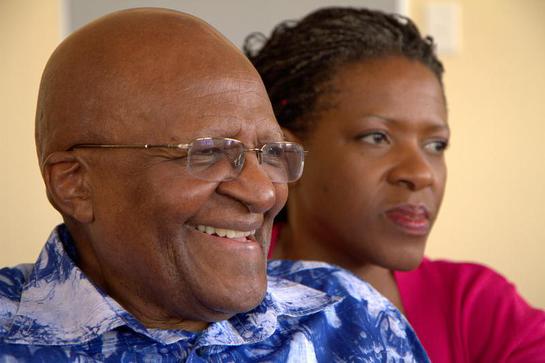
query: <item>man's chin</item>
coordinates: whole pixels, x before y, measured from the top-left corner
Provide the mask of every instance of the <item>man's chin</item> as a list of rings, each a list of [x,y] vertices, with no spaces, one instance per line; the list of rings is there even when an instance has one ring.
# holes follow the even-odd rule
[[[226,320],[237,314],[247,312],[252,310],[261,304],[266,294],[266,283],[264,286],[248,291],[236,291],[220,300],[212,309],[217,313],[211,321],[217,321]]]

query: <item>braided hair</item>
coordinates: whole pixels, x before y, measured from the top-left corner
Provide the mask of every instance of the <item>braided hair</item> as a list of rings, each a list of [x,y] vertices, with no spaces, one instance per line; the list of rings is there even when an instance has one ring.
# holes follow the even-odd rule
[[[310,117],[305,117],[315,112],[316,100],[321,93],[327,92],[326,84],[333,76],[338,66],[368,59],[394,55],[399,55],[419,61],[429,68],[442,84],[443,67],[435,53],[435,46],[431,37],[422,37],[415,24],[409,19],[400,15],[392,14],[361,8],[330,7],[317,10],[298,21],[284,21],[275,27],[269,39],[260,33],[252,33],[245,39],[243,51],[260,73],[266,88],[279,124],[298,135],[304,134],[309,128]]]

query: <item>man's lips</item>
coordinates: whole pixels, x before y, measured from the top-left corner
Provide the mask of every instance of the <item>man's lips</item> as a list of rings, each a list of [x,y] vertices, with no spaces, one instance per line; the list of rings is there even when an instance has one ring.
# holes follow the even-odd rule
[[[419,236],[428,235],[430,228],[430,221],[428,209],[424,205],[402,204],[394,207],[386,211],[385,214],[391,222],[392,222],[405,233],[410,235]]]

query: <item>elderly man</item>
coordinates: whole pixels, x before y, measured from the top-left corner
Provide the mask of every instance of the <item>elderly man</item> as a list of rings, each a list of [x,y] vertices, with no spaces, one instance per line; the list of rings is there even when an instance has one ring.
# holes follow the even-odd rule
[[[169,10],[137,9],[108,15],[75,32],[57,48],[45,68],[40,89],[36,119],[37,152],[49,200],[62,215],[65,223],[54,230],[35,264],[0,269],[0,362],[25,361],[147,361],[229,362],[254,361],[427,361],[426,355],[399,312],[364,283],[345,272],[324,264],[297,262],[272,262],[267,276],[266,256],[273,218],[287,200],[287,183],[297,180],[302,171],[304,153],[300,145],[284,142],[259,76],[237,49],[208,25],[194,17]]]

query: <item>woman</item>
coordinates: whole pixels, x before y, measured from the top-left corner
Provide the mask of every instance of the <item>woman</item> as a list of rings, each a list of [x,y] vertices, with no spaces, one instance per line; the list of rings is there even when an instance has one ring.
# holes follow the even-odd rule
[[[279,237],[272,257],[279,258],[320,260],[342,266],[369,282],[405,313],[434,362],[528,362],[545,361],[545,313],[529,306],[517,293],[512,285],[494,271],[480,265],[427,260],[423,257],[426,241],[441,204],[446,180],[445,150],[449,141],[446,100],[442,83],[443,66],[436,56],[432,39],[422,37],[413,22],[406,18],[363,9],[329,8],[314,12],[298,22],[285,22],[277,26],[268,40],[258,33],[247,37],[244,49],[264,80],[276,115],[288,138],[299,141],[309,151],[303,177],[290,188],[286,222],[278,227]]]

